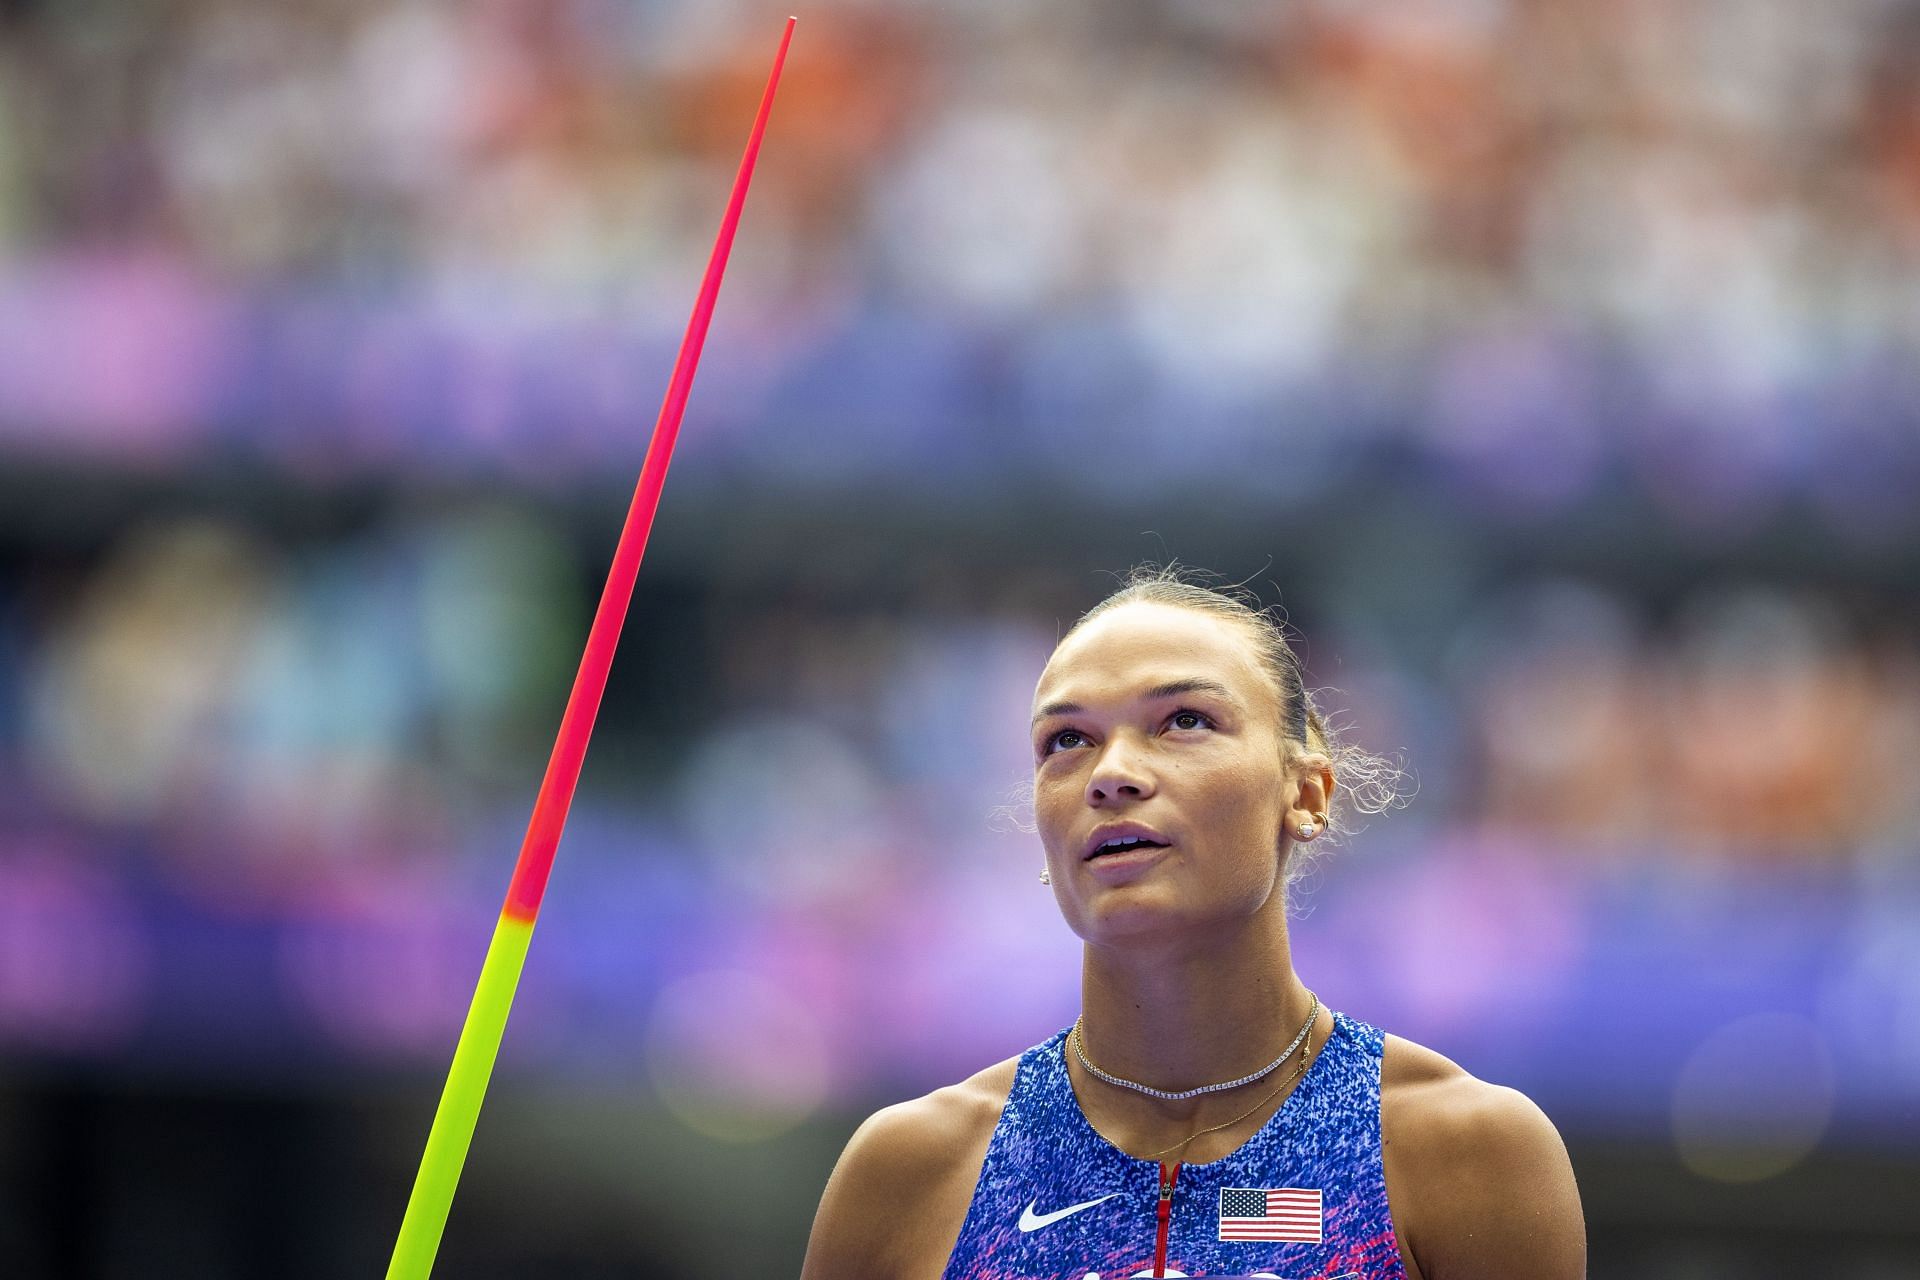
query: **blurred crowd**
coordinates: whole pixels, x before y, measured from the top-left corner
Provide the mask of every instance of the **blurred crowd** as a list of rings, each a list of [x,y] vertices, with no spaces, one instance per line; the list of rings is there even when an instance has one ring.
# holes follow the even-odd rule
[[[306,539],[212,512],[132,523],[92,554],[50,557],[0,590],[0,1041],[209,1057],[307,1054],[305,1025],[355,1059],[438,1055],[455,1029],[563,701],[605,551],[531,503],[502,498],[408,502],[351,532]],[[1297,615],[1322,704],[1360,745],[1396,756],[1413,777],[1411,803],[1350,833],[1297,891],[1306,943],[1320,972],[1417,1033],[1453,1035],[1496,1013],[1536,1029],[1489,1060],[1560,1082],[1597,1021],[1652,1017],[1685,1049],[1693,978],[1651,1013],[1619,999],[1688,946],[1717,953],[1721,1020],[1744,1009],[1817,1006],[1856,1101],[1920,1069],[1920,1036],[1881,1037],[1885,1011],[1915,1000],[1912,837],[1920,822],[1906,763],[1920,756],[1920,634],[1900,605],[1759,581],[1709,580],[1664,604],[1607,582],[1527,574],[1409,631],[1367,607],[1367,580],[1329,588]],[[1033,767],[1024,731],[1035,681],[1062,623],[1091,601],[1089,587],[1043,559],[1015,568],[958,555],[901,584],[864,577],[651,573],[636,600],[569,827],[531,1002],[548,1024],[528,1044],[575,1069],[646,1070],[691,1125],[732,1133],[740,1090],[772,1109],[751,1123],[776,1133],[839,1092],[938,1077],[1070,1004],[1076,945],[1034,876],[1042,856],[1022,792]],[[741,1024],[776,1042],[798,1073],[776,1081],[733,1079]],[[1667,1102],[1612,1084],[1575,1096],[1579,1106],[1661,1108]]]
[[[529,1004],[555,1054],[646,1068],[696,1128],[740,1119],[697,1087],[743,1062],[738,1028],[769,1037],[788,1076],[735,1082],[792,1121],[832,1091],[987,1061],[1070,1005],[1074,956],[1022,826],[1030,693],[1062,621],[1093,601],[1083,572],[1144,523],[1210,521],[1234,559],[1264,555],[1308,636],[1310,669],[1363,747],[1399,756],[1419,788],[1304,885],[1302,934],[1328,981],[1408,1033],[1461,1034],[1508,1078],[1663,1117],[1702,1037],[1740,1014],[1792,1011],[1862,1115],[1909,1100],[1920,1070],[1911,760],[1920,756],[1920,623],[1909,602],[1920,434],[1920,5],[1713,0],[1036,4],[826,1],[803,13],[675,472],[681,511],[704,533],[648,563],[574,810]],[[209,1056],[443,1054],[530,803],[610,547],[598,518],[633,473],[785,12],[734,0],[189,0],[81,5],[11,0],[0,22],[0,1042]],[[1596,1034],[1663,1042],[1672,1060],[1615,1081],[1582,1076]],[[88,482],[140,471],[164,497],[151,520],[79,502]],[[813,539],[832,513],[896,566],[863,576]],[[1653,981],[1673,987],[1652,1009],[1623,996]]]
[[[417,512],[349,539],[288,546],[236,522],[205,518],[139,526],[72,574],[30,579],[0,611],[0,746],[12,797],[107,828],[181,833],[181,856],[234,863],[230,876],[322,875],[339,862],[380,868],[464,843],[457,814],[524,803],[558,716],[590,607],[588,554],[528,510],[500,502]],[[1920,647],[1910,618],[1773,586],[1712,583],[1661,609],[1593,582],[1523,579],[1427,634],[1407,638],[1353,614],[1309,639],[1316,667],[1339,673],[1328,695],[1362,746],[1398,755],[1418,779],[1418,798],[1387,826],[1510,829],[1545,859],[1638,863],[1685,858],[1739,877],[1764,864],[1846,865],[1920,829],[1907,764],[1920,756]],[[583,805],[632,814],[655,838],[705,862],[743,861],[746,880],[777,896],[797,888],[766,873],[786,855],[814,882],[865,882],[876,864],[925,862],[954,874],[942,832],[965,841],[1020,813],[1016,793],[1032,772],[1023,727],[1056,624],[1079,604],[1070,585],[1042,568],[995,583],[981,577],[946,603],[937,576],[903,596],[814,590],[802,582],[760,594],[707,586],[673,594],[669,626],[643,592],[621,664],[630,673],[595,742],[622,765],[589,771]],[[680,636],[672,656],[649,652],[649,632]],[[1315,606],[1341,619],[1338,598]]]
[[[905,474],[934,461],[1047,472],[1084,487],[1141,482],[1088,471],[1088,450],[1117,443],[1165,474],[1283,487],[1331,450],[1408,450],[1453,483],[1527,505],[1566,502],[1625,478],[1692,520],[1733,520],[1800,493],[1841,529],[1904,527],[1920,465],[1914,372],[1920,347],[1920,9],[1899,0],[1839,0],[1813,21],[1782,0],[1635,0],[1598,9],[1567,0],[1059,5],[829,1],[804,12],[722,312],[723,354],[696,402],[711,422],[688,445],[795,484]],[[0,424],[29,448],[263,448],[291,465],[452,453],[537,467],[626,452],[657,401],[662,356],[683,318],[784,12],[735,0],[335,0],[266,8],[223,0],[76,6],[16,0],[0,19]]]
[[[802,10],[728,278],[507,1036],[501,1076],[604,1102],[591,1125],[554,1128],[553,1230],[572,1236],[595,1176],[620,1239],[654,1241],[742,1192],[803,1235],[819,1179],[752,1152],[762,1182],[631,1123],[646,1108],[717,1144],[756,1144],[957,1079],[1071,1021],[1082,955],[1039,871],[1026,729],[1034,684],[1059,634],[1131,560],[1176,558],[1246,578],[1297,627],[1317,701],[1357,744],[1406,768],[1409,803],[1323,840],[1291,906],[1301,973],[1334,1004],[1534,1097],[1574,1142],[1659,1148],[1692,1173],[1624,1165],[1614,1230],[1710,1225],[1761,1263],[1629,1268],[1632,1275],[1758,1274],[1798,1229],[1813,1273],[1894,1276],[1833,1261],[1849,1229],[1910,1260],[1910,1216],[1868,1205],[1910,1182],[1920,1096],[1920,558],[1920,0],[1067,0],[816,0]],[[348,1114],[399,1078],[427,1105],[459,1030],[645,443],[787,9],[735,0],[0,0],[0,1128],[0,1245],[18,1258],[21,1221],[76,1258],[113,1223],[143,1266],[166,1264],[146,1226],[237,1214],[266,1256],[365,1236],[378,1159],[323,1178],[339,1212],[282,1189],[303,1138],[400,1151]],[[88,1110],[96,1092],[170,1112],[169,1080],[208,1097],[244,1142]],[[1733,1216],[1701,1189],[1781,1178],[1824,1146],[1850,1154]],[[244,1147],[229,1193],[146,1158],[158,1149],[209,1168]],[[254,1092],[313,1103],[312,1121],[260,1123]]]
[[[347,534],[303,539],[215,513],[133,523],[91,555],[50,558],[0,591],[0,1041],[212,1057],[311,1054],[303,1026],[355,1060],[437,1056],[455,1030],[571,675],[605,549],[522,499],[406,503]],[[1596,1024],[1659,1026],[1669,1051],[1645,1076],[1572,1093],[1569,1105],[1657,1112],[1692,1040],[1693,1001],[1711,989],[1719,1021],[1751,1009],[1815,1008],[1855,1108],[1920,1072],[1920,1037],[1881,1031],[1916,999],[1913,834],[1920,822],[1907,764],[1920,756],[1920,632],[1898,601],[1713,578],[1663,604],[1614,584],[1534,573],[1434,610],[1432,626],[1408,630],[1367,605],[1368,580],[1321,588],[1296,616],[1321,699],[1358,744],[1397,757],[1413,777],[1411,803],[1350,832],[1296,891],[1304,943],[1319,973],[1416,1034],[1459,1035],[1495,1015],[1532,1031],[1482,1046],[1494,1068],[1562,1085]],[[568,830],[530,1003],[547,1023],[527,1044],[570,1069],[653,1072],[662,1098],[703,1131],[777,1133],[839,1093],[936,1079],[1070,1005],[1076,945],[1034,876],[1042,856],[1025,802],[1029,700],[1058,628],[1097,593],[1044,558],[1019,566],[928,554],[924,572],[904,584],[865,577],[650,573],[635,604]],[[1654,1011],[1621,999],[1691,949],[1719,956],[1717,970],[1680,979]],[[740,1078],[739,1025],[776,1044],[797,1075]],[[742,1120],[741,1095],[770,1109]]]

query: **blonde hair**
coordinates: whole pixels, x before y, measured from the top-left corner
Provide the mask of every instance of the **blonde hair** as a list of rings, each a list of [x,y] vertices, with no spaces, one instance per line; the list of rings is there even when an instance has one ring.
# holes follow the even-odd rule
[[[1329,803],[1325,840],[1352,830],[1347,811],[1374,815],[1407,802],[1402,790],[1409,776],[1394,760],[1367,751],[1346,740],[1343,729],[1327,721],[1306,686],[1303,667],[1283,621],[1262,605],[1253,593],[1236,584],[1212,585],[1202,580],[1214,576],[1170,562],[1164,566],[1148,563],[1134,566],[1123,578],[1120,587],[1081,616],[1067,635],[1106,613],[1131,603],[1150,603],[1190,609],[1231,621],[1244,627],[1253,642],[1258,663],[1278,694],[1282,746],[1288,760],[1296,753],[1317,752],[1330,759],[1337,785]],[[1287,878],[1289,884],[1299,878],[1308,861],[1304,850],[1314,847],[1295,840]]]

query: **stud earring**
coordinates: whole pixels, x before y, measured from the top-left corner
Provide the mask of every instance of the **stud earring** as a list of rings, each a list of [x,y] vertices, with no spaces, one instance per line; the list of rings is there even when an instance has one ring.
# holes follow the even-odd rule
[[[1296,834],[1299,839],[1306,840],[1312,839],[1318,829],[1313,822],[1307,822],[1297,825]]]
[[[1051,884],[1049,868],[1043,867],[1039,874],[1039,879],[1042,884],[1049,885]]]

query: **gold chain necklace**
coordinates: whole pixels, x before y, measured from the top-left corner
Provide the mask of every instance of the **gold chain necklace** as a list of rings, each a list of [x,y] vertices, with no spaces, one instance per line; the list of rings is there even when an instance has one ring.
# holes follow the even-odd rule
[[[1235,1125],[1253,1114],[1305,1074],[1309,1066],[1312,1053],[1311,1031],[1319,1010],[1319,1003],[1316,995],[1310,1008],[1309,1018],[1296,1040],[1300,1059],[1298,1067],[1270,1092],[1246,1111],[1228,1121],[1197,1131],[1178,1143],[1150,1154],[1143,1159],[1155,1160],[1170,1151],[1186,1147],[1197,1137]],[[1094,1067],[1093,1073],[1103,1079],[1113,1079]],[[1281,1064],[1277,1062],[1255,1075],[1263,1074]],[[1280,1061],[1292,1055],[1294,1046],[1290,1046],[1288,1052]],[[1092,1064],[1087,1062],[1082,1053],[1082,1064],[1091,1068]],[[1116,1080],[1115,1083],[1133,1084],[1133,1082]],[[1078,1023],[1077,1019],[1073,1031],[1077,1033]]]
[[[1291,1074],[1274,1089],[1251,1108],[1229,1121],[1197,1131],[1179,1143],[1155,1152],[1144,1158],[1154,1161],[1171,1150],[1183,1149],[1199,1136],[1232,1126],[1252,1115],[1290,1085],[1302,1077],[1308,1068],[1311,1052],[1310,1035],[1300,1048],[1300,1063]]]
[[[1085,1070],[1107,1083],[1168,1100],[1182,1100],[1206,1093],[1234,1089],[1262,1078],[1278,1068],[1304,1044],[1320,1008],[1317,994],[1309,991],[1312,1001],[1307,1018],[1292,1041],[1271,1063],[1248,1074],[1232,1080],[1176,1091],[1165,1090],[1109,1074],[1092,1063],[1086,1054],[1079,1034],[1083,1015],[1077,1016],[1068,1036],[1068,1041]]]

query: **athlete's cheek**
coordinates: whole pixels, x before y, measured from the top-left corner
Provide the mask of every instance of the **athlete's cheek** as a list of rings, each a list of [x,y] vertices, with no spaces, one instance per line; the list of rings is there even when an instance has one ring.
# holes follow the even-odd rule
[[[1049,800],[1043,795],[1036,797],[1034,815],[1037,831],[1044,848],[1050,851],[1061,848],[1070,824],[1071,808],[1057,799]]]

